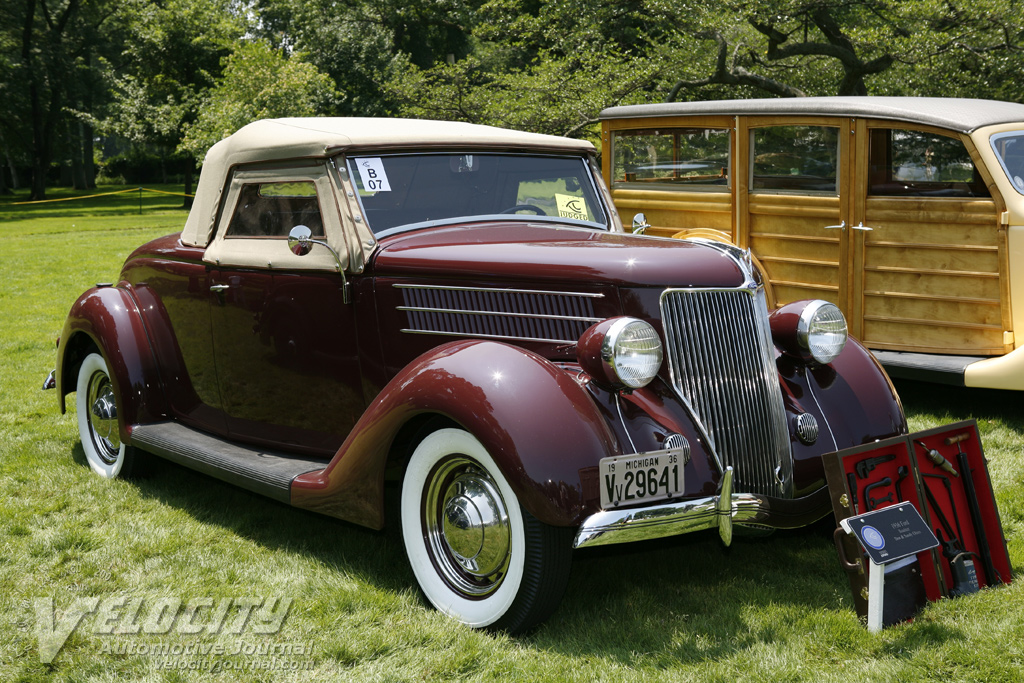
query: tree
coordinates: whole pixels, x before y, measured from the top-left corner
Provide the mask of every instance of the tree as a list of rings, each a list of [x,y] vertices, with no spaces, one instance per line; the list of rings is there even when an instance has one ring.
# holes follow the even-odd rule
[[[232,55],[226,59],[223,76],[209,92],[194,123],[188,125],[180,148],[200,160],[209,147],[248,123],[257,119],[296,116],[315,116],[333,101],[335,93],[331,80],[312,65],[301,61],[301,55],[285,56],[262,41],[240,44]]]
[[[113,100],[101,122],[104,131],[118,135],[139,146],[157,146],[166,156],[175,153],[184,137],[187,127],[197,119],[206,92],[215,85],[222,69],[222,62],[250,28],[250,18],[237,12],[238,4],[232,0],[128,0],[122,3],[116,19],[124,38],[123,49],[110,65],[109,82]],[[185,193],[191,193],[193,162],[186,163]]]
[[[304,59],[332,78],[339,94],[333,110],[339,115],[376,116],[393,114],[399,105],[385,84],[404,73],[412,65],[425,70],[439,63],[464,59],[473,52],[471,33],[479,0],[374,0],[257,0],[255,5],[260,17],[260,26],[257,33],[274,45],[303,53]]]
[[[1005,0],[851,0],[840,2],[820,0],[737,0],[723,4],[727,16],[744,19],[739,25],[718,18],[701,26],[681,23],[671,47],[678,49],[684,43],[713,43],[714,65],[697,72],[693,63],[676,67],[684,74],[673,85],[666,98],[671,102],[685,90],[698,97],[707,87],[726,86],[744,92],[759,92],[777,96],[886,94],[893,95],[953,95],[955,91],[972,97],[1007,98],[1006,89],[972,77],[978,71],[984,72],[1008,60],[1019,70],[1021,63],[1021,26],[1014,13],[1007,13]],[[1020,99],[1020,88],[1010,99]]]
[[[68,131],[68,106],[73,102],[76,89],[83,86],[82,71],[88,69],[91,55],[102,39],[102,28],[112,14],[112,3],[105,0],[21,0],[17,3],[8,3],[0,17],[0,28],[6,34],[0,45],[18,52],[6,54],[11,79],[8,83],[12,100],[21,105],[17,118],[21,123],[20,130],[13,131],[3,137],[25,136],[29,140],[32,171],[31,198],[39,199],[45,198],[46,182],[57,136]]]

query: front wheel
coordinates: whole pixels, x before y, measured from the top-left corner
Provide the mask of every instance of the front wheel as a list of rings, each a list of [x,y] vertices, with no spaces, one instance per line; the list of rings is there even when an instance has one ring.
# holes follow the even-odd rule
[[[415,576],[427,599],[440,611],[472,627],[488,627],[513,633],[523,632],[547,618],[557,606],[568,582],[574,529],[548,526],[531,516],[522,506],[501,472],[482,444],[465,430],[448,428],[432,432],[415,449],[404,476],[401,500],[401,522],[405,548]]]
[[[131,477],[143,474],[145,456],[132,447],[123,443],[120,438],[119,409],[106,362],[100,353],[91,353],[83,361],[78,373],[76,403],[78,424],[82,446],[91,469],[104,478]]]

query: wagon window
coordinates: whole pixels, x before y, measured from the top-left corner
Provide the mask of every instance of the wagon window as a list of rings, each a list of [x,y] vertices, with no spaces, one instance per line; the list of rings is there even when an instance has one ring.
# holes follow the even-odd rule
[[[872,129],[870,134],[869,165],[869,194],[876,196],[957,197],[986,197],[990,195],[967,150],[959,139],[921,131],[894,129]]]
[[[314,182],[310,181],[273,183],[249,183],[242,186],[233,216],[227,230],[226,237],[267,237],[286,238],[292,228],[298,225],[305,225],[311,229],[313,236],[323,237],[324,230]]]
[[[752,177],[751,188],[755,190],[776,190],[783,191],[836,193],[839,149],[837,127],[795,125],[757,128],[751,132]]]
[[[655,129],[616,131],[613,138],[613,184],[636,183],[651,188],[698,187],[728,191],[729,169],[730,131],[723,129],[688,128],[684,129]]]
[[[1024,132],[1016,131],[1012,132],[992,135],[991,142],[992,146],[998,157],[1003,170],[1011,181],[1014,187],[1019,193],[1024,194]]]

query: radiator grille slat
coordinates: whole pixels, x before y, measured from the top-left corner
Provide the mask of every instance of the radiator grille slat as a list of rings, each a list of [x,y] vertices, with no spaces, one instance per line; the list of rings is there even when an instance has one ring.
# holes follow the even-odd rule
[[[776,368],[765,303],[759,290],[666,290],[661,303],[666,339],[666,352],[674,387],[700,420],[722,465],[734,467],[736,491],[784,497],[792,497],[792,459],[788,429]]]

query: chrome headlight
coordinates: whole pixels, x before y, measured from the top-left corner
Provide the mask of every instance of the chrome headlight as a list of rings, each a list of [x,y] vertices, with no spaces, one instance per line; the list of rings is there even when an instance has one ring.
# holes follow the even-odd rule
[[[770,323],[773,340],[780,350],[805,361],[811,361],[821,364],[828,364],[840,354],[845,346],[848,336],[846,320],[839,308],[832,303],[820,300],[803,300],[784,305],[770,315]]]
[[[632,389],[646,386],[656,376],[663,359],[662,344],[656,330],[649,323],[635,318],[621,317],[604,321],[589,328],[581,337],[578,344],[578,359],[584,370],[599,382],[615,387]]]
[[[847,324],[843,314],[837,306],[828,302],[817,300],[808,303],[801,313],[797,325],[797,341],[801,348],[807,352],[814,361],[823,364],[831,363],[842,351],[848,338]]]

